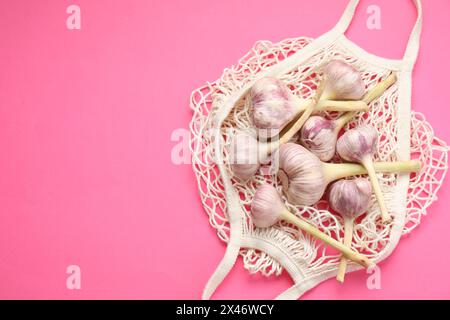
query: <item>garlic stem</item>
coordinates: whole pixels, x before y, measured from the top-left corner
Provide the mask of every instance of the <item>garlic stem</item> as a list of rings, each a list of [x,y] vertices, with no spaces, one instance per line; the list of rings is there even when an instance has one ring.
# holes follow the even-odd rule
[[[345,101],[337,100],[321,99],[316,105],[314,111],[335,111],[340,112],[363,111],[367,111],[368,107],[367,103],[361,100],[356,101],[352,100]],[[313,99],[301,99],[295,96],[293,97],[296,101],[297,108],[296,112],[299,114],[305,111],[313,101]]]
[[[383,80],[377,84],[370,90],[365,94],[362,100],[368,104],[372,102],[374,100],[378,98],[392,85],[396,82],[397,78],[395,73],[391,73],[385,80]]]
[[[325,177],[327,184],[333,181],[351,176],[367,174],[367,169],[363,165],[351,163],[322,163]],[[375,172],[392,173],[406,173],[417,172],[421,169],[421,165],[419,161],[415,160],[407,160],[409,161],[387,162],[374,162],[373,164]]]
[[[350,218],[344,216],[344,242],[343,240],[344,245],[350,248],[351,246],[353,235],[354,219]],[[343,256],[341,258],[337,276],[336,280],[342,283],[343,283],[345,277],[347,265],[347,259]]]
[[[334,119],[335,126],[334,131],[337,135],[345,125],[355,116],[356,112],[347,112],[335,120]]]
[[[287,210],[284,210],[281,215],[281,219],[286,221],[295,225],[302,230],[311,235],[321,240],[328,245],[338,250],[347,258],[365,267],[369,267],[372,263],[368,258],[363,255],[352,250],[347,246],[327,235],[312,225],[296,216]]]
[[[338,111],[342,112],[349,111],[366,111],[368,110],[368,106],[366,102],[360,100],[358,101],[346,101],[330,100],[326,99],[328,100],[320,100],[315,108],[319,111]]]
[[[374,167],[376,172],[393,173],[404,173],[417,172],[421,170],[421,165],[420,161],[416,160],[405,160],[407,161],[389,162],[374,162]]]
[[[296,111],[297,115],[298,115],[304,111],[313,103],[313,99],[310,98],[306,99],[302,99],[298,97],[293,95],[293,98],[296,104]]]
[[[372,186],[374,192],[380,208],[383,223],[387,223],[391,222],[392,219],[388,212],[384,199],[375,170],[374,168],[372,159],[370,155],[364,157],[361,163],[367,169],[368,173]]]
[[[329,91],[325,86],[323,91],[322,94],[322,99],[327,100],[332,100],[336,97],[336,93]],[[324,82],[327,81],[326,76],[325,77]]]

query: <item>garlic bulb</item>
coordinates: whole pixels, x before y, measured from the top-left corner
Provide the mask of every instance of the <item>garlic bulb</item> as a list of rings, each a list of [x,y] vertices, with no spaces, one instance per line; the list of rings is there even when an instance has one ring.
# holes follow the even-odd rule
[[[312,116],[306,121],[299,134],[299,142],[314,154],[322,161],[328,161],[332,159],[335,154],[337,137],[340,131],[343,127],[354,115],[351,111],[343,115],[339,118],[335,120],[329,120],[319,116]]]
[[[371,183],[365,178],[356,178],[351,180],[340,180],[331,184],[328,194],[328,201],[331,208],[342,215],[345,218],[354,219],[367,211],[372,193]]]
[[[258,172],[261,163],[266,163],[268,162],[273,151],[277,150],[280,143],[285,143],[282,141],[264,142],[258,141],[252,133],[238,130],[233,137],[228,148],[229,158],[229,164],[234,176],[244,182],[248,180]]]
[[[251,113],[255,127],[262,129],[272,129],[272,136],[278,133],[281,128],[282,128],[295,117],[298,112],[297,103],[289,88],[279,79],[271,77],[264,77],[257,81],[251,88],[251,96],[252,102]]]
[[[337,150],[340,157],[347,161],[352,162],[356,162],[361,163],[364,159],[368,157],[372,157],[376,150],[377,145],[378,137],[377,131],[372,127],[368,125],[364,125],[347,131],[340,137],[337,143]]]
[[[340,100],[358,100],[362,98],[365,90],[365,85],[358,70],[345,62],[340,60],[333,60],[327,64],[324,70],[326,80],[323,95],[322,93],[322,99]]]
[[[252,177],[258,170],[260,165],[259,152],[259,144],[255,137],[254,137],[249,133],[241,131],[238,131],[234,136],[231,142],[229,150],[230,160],[230,166],[235,176],[244,181],[245,181]]]
[[[288,211],[288,210],[284,205],[277,191],[272,185],[265,184],[258,187],[251,205],[251,213],[254,224],[258,227],[264,228],[269,227],[281,220],[291,223],[312,236],[318,238],[328,245],[338,250],[349,259],[367,267],[371,265],[370,260],[364,256],[352,250],[348,247],[327,235],[312,225]]]
[[[337,139],[336,129],[334,121],[326,119],[320,116],[311,116],[305,123],[300,132],[299,139],[300,143],[314,154],[322,161],[328,161],[335,155],[335,147]]]
[[[377,142],[378,139],[377,132],[373,127],[366,125],[346,131],[337,142],[337,151],[341,158],[347,161],[361,163],[367,170],[377,199],[380,207],[382,220],[385,224],[391,221],[391,217],[388,212],[375,171],[372,158],[376,150]]]
[[[270,227],[278,221],[282,212],[286,209],[281,199],[277,190],[272,186],[268,184],[259,186],[254,196],[254,198],[251,204],[252,220],[257,227],[264,228]]]
[[[359,178],[351,180],[340,180],[332,184],[329,189],[328,198],[330,207],[338,213],[341,214],[344,220],[344,244],[350,247],[352,242],[353,234],[354,221],[357,217],[366,212],[369,206],[372,190],[370,182],[364,178]],[[338,271],[337,280],[342,283],[344,282],[345,275],[347,264],[347,259],[342,256]]]
[[[345,164],[325,163],[320,161],[316,156],[300,145],[292,143],[288,143],[281,146],[278,153],[279,168],[278,175],[283,186],[283,190],[290,202],[297,205],[312,205],[319,201],[323,195],[328,184],[333,181],[343,178],[356,175],[367,174],[368,170],[362,165],[346,163]],[[420,168],[420,162],[413,160],[408,161],[394,162],[379,162],[374,164],[375,171],[390,173],[402,173],[417,172]]]
[[[322,162],[313,154],[301,146],[293,143],[288,143],[281,146],[278,154],[279,168],[278,175],[283,186],[283,190],[290,202],[294,204],[312,205],[318,201],[322,196],[325,190],[327,183],[322,167]]]

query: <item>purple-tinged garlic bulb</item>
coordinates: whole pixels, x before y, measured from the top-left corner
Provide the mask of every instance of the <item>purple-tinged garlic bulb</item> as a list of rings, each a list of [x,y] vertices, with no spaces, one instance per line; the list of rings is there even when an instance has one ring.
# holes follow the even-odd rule
[[[333,60],[327,64],[324,70],[326,80],[323,94],[322,95],[322,99],[338,100],[358,100],[363,97],[365,89],[365,85],[362,79],[360,72],[346,62],[339,60]]]
[[[328,161],[335,155],[335,147],[337,139],[336,133],[336,127],[334,121],[320,116],[311,116],[305,123],[300,132],[299,139],[301,144],[318,157],[322,161]]]
[[[342,163],[338,164],[321,162],[317,157],[301,145],[290,143],[286,143],[279,148],[278,157],[279,168],[278,175],[283,186],[283,191],[291,203],[298,205],[312,205],[319,201],[322,197],[328,184],[336,180],[356,175],[367,174],[368,170],[362,165],[347,163]],[[416,172],[420,170],[420,162],[415,160],[395,162],[378,162],[374,164],[374,169],[379,172],[392,173],[401,173]]]
[[[263,184],[256,190],[251,206],[251,213],[253,222],[257,227],[264,228],[270,227],[280,220],[283,220],[296,226],[300,229],[321,240],[328,245],[340,251],[347,258],[358,263],[363,266],[367,267],[371,265],[370,259],[352,250],[348,247],[327,235],[312,225],[288,211],[276,189],[272,186],[267,184]]]
[[[337,150],[340,156],[345,160],[351,162],[356,162],[360,163],[370,156],[371,159],[376,151],[377,146],[378,136],[377,131],[372,127],[368,125],[363,125],[347,131],[340,137],[337,143]]]
[[[353,113],[349,112],[335,120],[329,120],[320,116],[312,116],[306,121],[300,132],[299,138],[299,142],[315,155],[322,161],[328,161],[332,159],[335,154],[337,137],[342,128],[354,115]]]
[[[251,112],[253,122],[256,128],[265,130],[264,134],[268,138],[274,137],[291,121],[302,112],[307,111],[322,111],[326,110],[331,111],[360,111],[367,110],[368,106],[364,101],[338,101],[323,99],[316,101],[313,99],[301,99],[294,95],[284,82],[274,77],[265,77],[256,81],[250,91],[250,97],[252,101]]]
[[[252,116],[255,127],[261,129],[269,129],[273,131],[273,135],[278,134],[279,130],[281,129],[297,115],[298,111],[297,105],[298,101],[294,97],[289,88],[279,79],[271,77],[264,77],[257,81],[251,88],[252,110]]]
[[[380,207],[382,219],[383,223],[389,223],[392,219],[388,212],[375,171],[373,164],[373,155],[375,154],[377,145],[378,137],[377,132],[372,126],[365,125],[347,131],[341,136],[337,142],[337,151],[341,158],[347,161],[360,163],[367,169],[373,189]]]
[[[343,218],[354,219],[367,211],[371,197],[372,189],[370,182],[365,178],[356,178],[349,180],[340,180],[331,184],[328,194],[328,199],[330,207],[337,212],[342,215]]]
[[[331,208],[342,216],[344,220],[344,244],[349,247],[351,246],[353,235],[354,220],[368,209],[371,197],[372,190],[370,182],[364,178],[357,178],[352,180],[340,180],[332,184],[329,189],[328,197],[328,201]],[[347,259],[342,256],[338,271],[337,280],[342,283],[344,282],[347,264]]]

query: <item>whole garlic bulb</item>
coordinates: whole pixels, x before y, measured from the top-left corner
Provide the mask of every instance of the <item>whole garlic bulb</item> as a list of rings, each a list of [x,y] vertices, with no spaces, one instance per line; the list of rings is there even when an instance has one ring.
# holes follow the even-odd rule
[[[269,227],[276,223],[279,219],[282,212],[286,210],[286,209],[277,191],[273,186],[266,184],[259,186],[255,194],[251,205],[252,219],[254,224],[258,227],[263,228]]]
[[[347,131],[338,139],[336,147],[337,151],[341,158],[347,161],[352,162],[357,162],[359,163],[369,156],[370,158],[375,153],[377,145],[378,138],[377,131],[372,127],[368,125],[364,125]]]
[[[322,163],[317,157],[302,146],[292,143],[288,143],[281,146],[278,154],[279,168],[278,175],[282,183],[284,192],[290,202],[296,204],[311,205],[319,201],[323,194],[327,184],[322,167]]]
[[[254,125],[260,129],[270,129],[271,136],[278,134],[280,129],[284,127],[287,123],[293,119],[297,113],[296,98],[295,100],[289,88],[279,79],[272,77],[264,77],[259,80],[252,86],[250,94],[251,94],[252,103],[251,112]]]
[[[330,185],[328,195],[329,206],[344,217],[354,219],[367,211],[371,198],[372,190],[370,182],[365,178],[357,178],[349,180],[340,180]]]
[[[349,64],[340,60],[333,60],[327,64],[324,70],[326,81],[323,94],[321,99],[344,100],[360,100],[364,94],[365,88],[364,82],[359,71]]]
[[[337,128],[335,122],[324,118],[320,116],[312,116],[306,121],[301,130],[299,135],[299,139],[302,145],[304,146],[314,154],[322,161],[329,161],[335,154],[337,135]]]
[[[243,181],[250,179],[258,170],[260,165],[259,158],[259,144],[255,137],[249,133],[242,131],[238,131],[234,136],[231,142],[229,149],[230,161],[229,161],[231,169],[236,177]]]

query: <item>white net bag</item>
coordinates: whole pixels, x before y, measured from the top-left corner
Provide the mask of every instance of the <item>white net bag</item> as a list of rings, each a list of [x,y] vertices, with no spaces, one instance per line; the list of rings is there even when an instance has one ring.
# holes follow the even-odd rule
[[[194,114],[190,124],[192,161],[202,202],[212,227],[216,229],[218,237],[228,243],[230,227],[227,215],[227,206],[222,178],[214,160],[214,138],[211,132],[215,112],[220,109],[222,101],[255,79],[257,74],[266,70],[308,45],[313,40],[301,37],[275,43],[260,41],[235,65],[225,70],[220,78],[192,92],[190,104]],[[249,207],[257,187],[264,181],[282,190],[276,176],[268,174],[267,163],[250,181],[243,183],[232,178],[231,183],[239,195],[245,221],[243,232],[267,241],[277,243],[286,253],[301,262],[304,277],[313,276],[337,268],[341,256],[330,251],[323,244],[289,224],[281,222],[270,228],[260,229],[255,227],[250,218]],[[406,202],[406,218],[402,234],[408,234],[419,224],[431,203],[437,199],[436,193],[441,185],[448,167],[447,145],[434,135],[433,129],[421,113],[411,112],[411,158],[420,160],[422,168],[418,174],[411,174]],[[390,71],[356,58],[337,42],[320,51],[281,78],[298,97],[307,98],[313,95],[320,76],[318,67],[333,59],[344,60],[362,72],[362,77],[368,89],[388,75]],[[379,133],[378,150],[375,159],[381,161],[399,161],[397,153],[398,122],[408,119],[399,119],[395,108],[398,97],[398,87],[395,83],[381,97],[369,105],[369,112],[359,114],[348,124],[347,128],[362,124],[371,124]],[[390,226],[380,223],[378,206],[374,196],[369,210],[355,225],[352,247],[375,261],[382,256],[389,241]],[[330,212],[327,202],[323,200],[312,206],[295,206],[285,201],[290,211],[339,241],[343,240],[343,219]],[[236,129],[252,130],[253,126],[250,115],[250,99],[243,97],[228,115],[221,128],[223,142],[221,151],[226,163],[228,158],[227,148]],[[259,272],[266,276],[282,274],[282,265],[263,251],[242,248],[240,252],[246,269],[253,273]],[[393,174],[378,175],[386,203],[390,207],[395,207],[397,175]],[[323,113],[327,118],[338,117],[339,113]],[[230,178],[232,173],[228,167]]]

